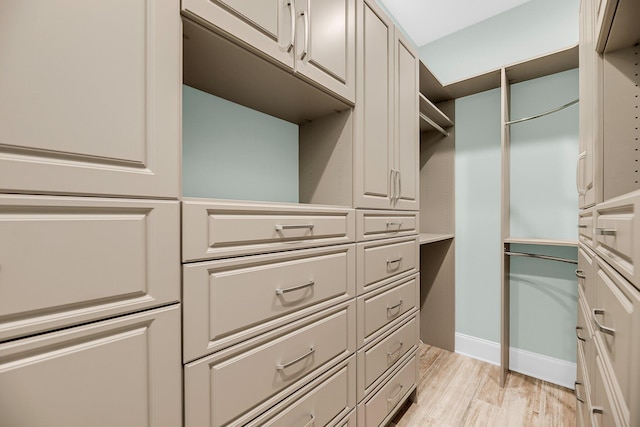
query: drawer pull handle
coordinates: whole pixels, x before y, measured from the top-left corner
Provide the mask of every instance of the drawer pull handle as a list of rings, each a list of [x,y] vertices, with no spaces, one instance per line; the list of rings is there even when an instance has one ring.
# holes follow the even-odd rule
[[[286,293],[310,287],[315,285],[315,282],[312,280],[306,283],[294,286],[288,288],[282,289],[279,288],[275,290],[276,295],[281,296],[285,294]]]
[[[580,326],[576,326],[576,337],[579,341],[586,342],[586,339],[581,337],[579,334],[579,330],[580,330],[584,329]]]
[[[315,348],[311,346],[309,351],[303,355],[293,360],[283,364],[277,364],[276,367],[277,370],[283,370],[301,361],[310,356],[315,352]]]
[[[387,222],[386,224],[387,228],[392,227],[396,227],[400,228],[403,224],[402,220],[397,222]]]
[[[392,306],[387,306],[387,311],[389,311],[393,310],[398,309],[402,306],[404,300],[400,299],[399,303],[396,304]]]
[[[584,404],[585,403],[584,399],[580,398],[578,394],[577,387],[578,385],[582,385],[582,383],[577,381],[575,381],[574,384],[574,393],[577,400],[579,402]]]
[[[403,342],[400,342],[398,347],[393,351],[389,352],[387,352],[387,356],[391,356],[395,354],[400,352],[400,351],[403,347]]]
[[[400,396],[402,391],[404,387],[404,385],[400,384],[396,393],[389,397],[387,399],[388,402],[392,402],[394,401]]]
[[[595,229],[597,235],[600,235],[607,236],[605,235],[614,236],[616,235],[616,229],[598,228]]]
[[[584,224],[579,224],[577,227],[580,229],[584,229],[588,228],[588,225]]]
[[[313,230],[314,226],[314,224],[303,224],[299,225],[276,225],[275,228],[276,231],[281,231],[291,229],[306,229]]]
[[[309,427],[313,425],[315,421],[315,416],[313,414],[309,414],[311,418],[310,419],[303,427]]]
[[[592,409],[592,413],[597,414],[603,414],[604,412],[603,408],[599,407],[593,407]]]
[[[399,264],[400,264],[403,258],[402,257],[398,257],[398,258],[392,260],[388,260],[386,261],[387,265],[387,269],[388,267],[389,269],[390,265],[395,264],[397,263],[398,265],[396,268],[396,269],[399,268]]]
[[[593,312],[594,320],[600,332],[614,336],[615,334],[615,329],[607,327],[601,324],[596,316],[605,314],[605,310],[601,309],[593,309]]]
[[[586,277],[583,270],[582,269],[579,269],[575,270],[575,275],[580,279],[586,279]]]

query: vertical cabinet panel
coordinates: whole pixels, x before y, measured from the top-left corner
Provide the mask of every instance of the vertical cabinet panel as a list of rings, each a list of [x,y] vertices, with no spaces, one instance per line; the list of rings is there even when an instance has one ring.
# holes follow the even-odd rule
[[[178,2],[154,0],[56,3],[42,0],[29,1],[11,0],[0,3],[0,115],[3,119],[0,125],[0,191],[19,192],[94,194],[157,197],[178,197],[179,191],[180,115],[180,51],[181,33]]]
[[[182,425],[180,337],[180,312],[178,304],[170,307],[7,343],[0,345],[0,423],[5,427],[40,426],[139,426],[170,427]]]

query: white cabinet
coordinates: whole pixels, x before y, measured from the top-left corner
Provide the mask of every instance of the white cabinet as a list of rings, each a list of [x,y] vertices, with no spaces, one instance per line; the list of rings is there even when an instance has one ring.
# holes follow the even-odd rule
[[[0,3],[0,115],[0,192],[110,195],[175,198],[179,195],[181,36],[178,1],[152,0],[60,3],[43,0],[25,1],[9,0]]]
[[[355,0],[253,0],[249,1],[237,0],[183,0],[182,5],[183,13],[190,18],[208,27],[212,27],[234,41],[238,41],[245,47],[280,66],[352,103],[355,99]]]
[[[358,30],[357,57],[358,66],[357,97],[355,116],[354,203],[356,207],[369,208],[418,210],[419,147],[418,98],[418,62],[416,52],[395,28],[390,18],[372,1],[358,2],[361,25]]]

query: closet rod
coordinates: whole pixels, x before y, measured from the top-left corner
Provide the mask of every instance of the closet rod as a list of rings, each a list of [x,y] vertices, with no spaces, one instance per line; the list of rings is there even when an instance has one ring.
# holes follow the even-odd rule
[[[578,264],[578,261],[576,260],[567,259],[563,258],[544,255],[518,252],[505,251],[505,254],[511,256],[519,256],[537,258],[562,262],[573,264]]]
[[[446,137],[450,136],[449,135],[447,131],[432,120],[422,113],[419,113],[420,118],[425,121],[430,125],[435,128],[435,129]]]
[[[538,118],[557,112],[576,104],[579,102],[579,98],[574,100],[566,104],[546,112],[538,114],[533,116],[515,120],[505,122],[505,125],[509,125],[518,123]]]

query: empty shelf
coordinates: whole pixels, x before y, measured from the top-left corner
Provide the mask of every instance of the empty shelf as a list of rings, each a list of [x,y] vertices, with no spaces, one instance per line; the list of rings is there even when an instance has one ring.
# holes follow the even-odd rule
[[[523,244],[534,245],[555,246],[559,246],[578,247],[578,241],[562,240],[549,239],[533,238],[517,238],[512,237],[504,239],[504,243],[511,244]]]
[[[432,243],[447,240],[453,239],[455,237],[454,234],[445,234],[425,233],[419,233],[419,245]]]
[[[420,93],[419,95],[420,101],[420,112],[431,119],[440,126],[444,128],[449,127],[454,125],[453,121],[428,99],[424,95]]]

